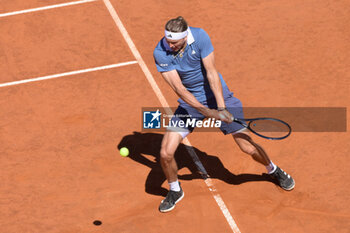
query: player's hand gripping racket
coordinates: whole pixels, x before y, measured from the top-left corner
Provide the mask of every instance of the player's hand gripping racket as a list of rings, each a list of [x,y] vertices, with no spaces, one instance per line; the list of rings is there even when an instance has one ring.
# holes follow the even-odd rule
[[[291,128],[289,124],[281,120],[273,118],[258,118],[244,119],[236,118],[232,117],[232,121],[240,124],[251,131],[253,133],[263,138],[273,140],[281,140],[287,138],[291,133]]]

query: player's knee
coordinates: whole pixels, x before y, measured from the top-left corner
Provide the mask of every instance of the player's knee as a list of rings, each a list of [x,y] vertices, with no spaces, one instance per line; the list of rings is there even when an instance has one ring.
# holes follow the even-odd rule
[[[170,162],[174,157],[173,153],[171,153],[165,148],[161,148],[160,155],[161,160],[165,161],[166,162]]]

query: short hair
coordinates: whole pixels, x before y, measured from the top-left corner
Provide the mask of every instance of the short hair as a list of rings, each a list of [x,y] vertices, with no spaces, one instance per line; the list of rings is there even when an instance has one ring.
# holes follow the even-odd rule
[[[178,16],[177,18],[171,19],[167,22],[165,26],[165,30],[172,32],[183,32],[187,30],[188,29],[188,25],[186,21],[182,16]]]

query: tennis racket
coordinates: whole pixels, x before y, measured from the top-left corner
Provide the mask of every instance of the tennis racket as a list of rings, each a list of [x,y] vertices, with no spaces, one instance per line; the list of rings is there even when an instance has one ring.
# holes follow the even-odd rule
[[[289,124],[281,120],[273,118],[256,118],[246,119],[234,118],[233,116],[232,121],[240,124],[251,131],[253,133],[263,138],[273,140],[281,140],[286,138],[290,135],[292,130]]]

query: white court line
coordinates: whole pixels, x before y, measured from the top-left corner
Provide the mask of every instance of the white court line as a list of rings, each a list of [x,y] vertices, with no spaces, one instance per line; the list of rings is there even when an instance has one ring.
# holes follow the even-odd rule
[[[84,73],[96,71],[109,69],[119,67],[128,65],[135,64],[138,62],[136,61],[128,61],[130,62],[125,62],[121,63],[108,65],[104,66],[97,67],[73,71],[57,74],[40,77],[29,79],[22,80],[18,81],[9,82],[0,84],[0,87],[3,87],[17,85],[26,83],[39,81],[57,78],[61,77],[66,76],[74,75]]]
[[[63,7],[68,6],[85,3],[89,2],[98,1],[96,0],[82,0],[78,1],[59,4],[42,7],[35,8],[24,10],[17,11],[6,13],[4,13],[0,14],[0,18],[3,17],[15,15],[27,13],[44,10],[55,8]]]
[[[164,96],[159,88],[147,66],[143,60],[140,54],[124,26],[114,8],[109,0],[103,0],[103,1],[117,26],[128,45],[130,49],[144,73],[152,88],[161,103],[163,107],[167,109],[167,114],[172,114],[168,104]],[[220,195],[218,193],[211,179],[207,178],[205,182],[209,190],[212,194],[220,209],[225,217],[231,228],[234,233],[241,233],[237,226],[229,211]],[[190,143],[186,137],[183,142],[188,146],[192,147]]]

